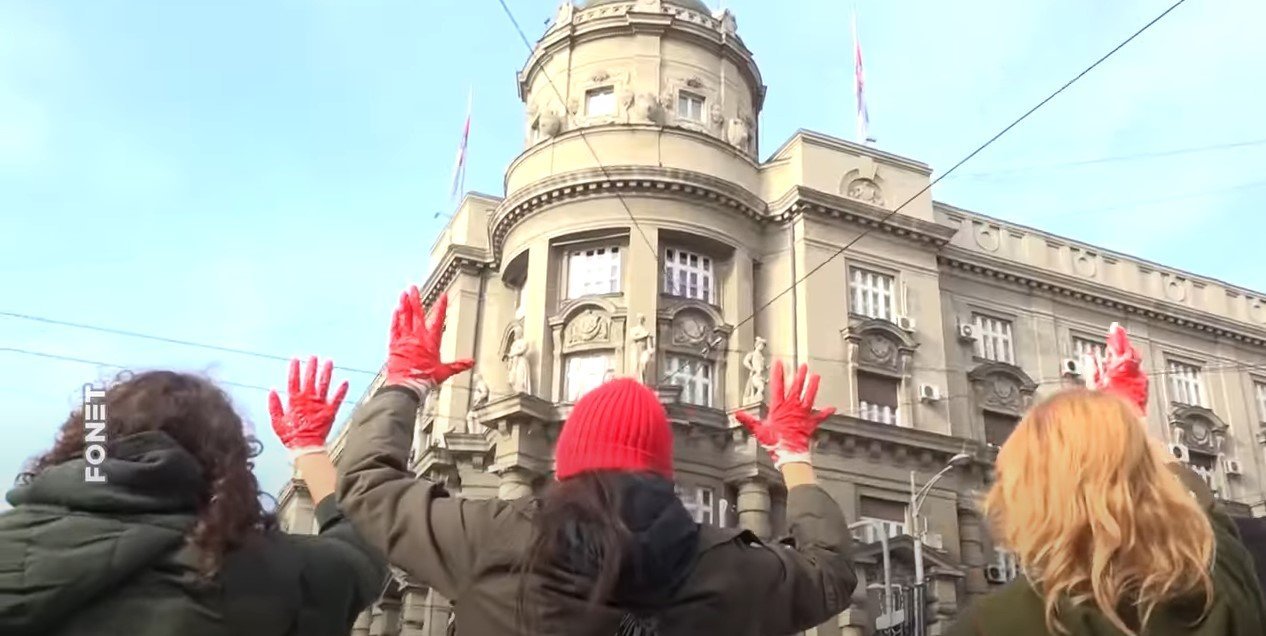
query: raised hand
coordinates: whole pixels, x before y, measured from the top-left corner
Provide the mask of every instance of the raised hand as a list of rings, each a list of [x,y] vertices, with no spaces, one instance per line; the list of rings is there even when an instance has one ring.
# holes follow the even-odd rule
[[[441,296],[433,307],[429,324],[416,285],[401,295],[400,302],[393,315],[390,337],[386,384],[408,387],[422,395],[431,388],[472,367],[474,360],[462,359],[447,363],[441,362],[439,351],[444,329],[448,302],[446,294]]]
[[[770,387],[770,408],[767,417],[762,421],[745,412],[737,412],[734,417],[749,429],[769,454],[778,468],[791,463],[811,463],[809,444],[811,436],[821,423],[835,413],[834,407],[816,411],[813,407],[821,376],[809,373],[807,365],[800,365],[790,387],[785,388],[784,369],[781,361],[775,361],[771,370]]]
[[[1093,360],[1087,384],[1092,388],[1116,393],[1127,399],[1142,412],[1146,412],[1149,388],[1148,376],[1141,370],[1141,356],[1130,342],[1126,330],[1114,321],[1109,329],[1104,358]]]
[[[317,373],[318,359],[314,356],[309,359],[302,383],[300,379],[300,361],[294,358],[290,364],[288,388],[289,413],[284,409],[277,391],[271,391],[269,397],[269,411],[274,432],[293,457],[315,453],[324,452],[326,439],[333,426],[337,412],[348,389],[348,383],[344,380],[331,398],[327,399],[333,368],[333,361],[325,361],[318,380]]]

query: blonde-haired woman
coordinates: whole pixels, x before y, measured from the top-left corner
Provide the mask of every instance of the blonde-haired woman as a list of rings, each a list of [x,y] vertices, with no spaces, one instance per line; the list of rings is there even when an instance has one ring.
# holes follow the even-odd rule
[[[1204,481],[1182,465],[1174,463],[1164,447],[1148,437],[1139,412],[1146,403],[1145,376],[1138,371],[1138,358],[1119,327],[1113,327],[1107,362],[1091,380],[1104,390],[1074,389],[1056,394],[1031,410],[1001,448],[995,466],[995,481],[983,504],[997,543],[1016,555],[1023,573],[1017,580],[972,605],[950,630],[951,636],[976,635],[1169,636],[1260,636],[1266,632],[1266,611],[1251,557],[1240,542],[1234,523],[1216,504]]]

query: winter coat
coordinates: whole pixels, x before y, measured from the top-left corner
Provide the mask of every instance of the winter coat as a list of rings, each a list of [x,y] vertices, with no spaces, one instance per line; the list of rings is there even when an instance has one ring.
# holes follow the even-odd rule
[[[1251,556],[1242,544],[1234,522],[1215,501],[1206,483],[1184,466],[1171,464],[1173,470],[1207,510],[1214,528],[1216,554],[1213,569],[1214,602],[1207,616],[1199,621],[1204,599],[1171,603],[1157,607],[1143,636],[1261,636],[1266,633],[1266,609]],[[1021,576],[997,592],[975,602],[948,632],[948,636],[1042,636],[1050,634],[1045,626],[1044,602],[1027,579]],[[1060,613],[1061,621],[1072,636],[1118,636],[1122,633],[1110,624],[1099,611],[1091,607],[1064,604]]]
[[[513,501],[451,498],[440,485],[413,477],[405,467],[419,399],[408,391],[388,386],[359,408],[350,425],[337,492],[347,514],[365,539],[383,551],[390,562],[455,602],[456,633],[465,636],[654,634],[661,636],[708,634],[767,636],[797,632],[822,624],[848,607],[857,581],[852,566],[850,534],[839,505],[818,486],[799,486],[788,492],[787,513],[791,538],[784,544],[767,544],[742,529],[724,529],[695,523],[665,479],[630,475],[624,494],[624,521],[634,535],[613,598],[592,608],[586,604],[592,578],[583,575],[584,561],[551,565],[526,574],[521,570],[533,536],[538,499],[527,497]],[[527,623],[518,614],[521,580],[524,584]]]
[[[197,572],[199,551],[185,539],[196,520],[197,495],[206,488],[196,459],[162,432],[148,432],[119,439],[100,468],[107,482],[85,483],[83,458],[51,467],[7,495],[14,508],[0,515],[0,634],[7,636],[346,636],[357,614],[380,596],[387,580],[386,562],[361,541],[336,508],[332,495],[317,504],[320,535],[302,536],[270,532],[226,555],[220,574],[209,585]]]
[[[1260,517],[1253,518],[1233,517],[1243,543],[1252,556],[1260,587],[1266,592],[1266,518]]]

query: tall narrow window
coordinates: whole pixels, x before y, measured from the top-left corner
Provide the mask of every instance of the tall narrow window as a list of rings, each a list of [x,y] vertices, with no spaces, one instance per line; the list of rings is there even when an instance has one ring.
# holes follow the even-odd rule
[[[714,492],[711,488],[701,487],[690,488],[677,485],[675,489],[677,495],[696,522],[704,524],[710,524],[714,523],[715,497]]]
[[[680,91],[678,95],[677,108],[677,114],[679,118],[686,119],[698,122],[702,122],[704,118],[703,114],[704,110],[704,98],[696,94],[685,91]]]
[[[695,357],[669,354],[665,359],[666,372],[670,384],[682,387],[681,399],[684,403],[707,407],[711,407],[713,403],[713,362]]]
[[[1102,359],[1105,353],[1105,343],[1082,338],[1073,338],[1073,355],[1075,359],[1079,361],[1085,356],[1092,356]]]
[[[585,97],[586,110],[585,111],[586,115],[591,117],[611,115],[615,113],[615,93],[612,85],[588,90]]]
[[[1199,476],[1204,480],[1211,490],[1218,491],[1217,485],[1216,472],[1217,458],[1211,454],[1193,451],[1188,451],[1188,466]]]
[[[907,505],[901,502],[863,496],[859,502],[859,519],[870,523],[857,529],[855,536],[858,540],[867,543],[872,543],[880,540],[878,533],[882,532],[892,539],[908,533],[907,526]]]
[[[855,268],[851,272],[850,286],[852,299],[851,308],[852,313],[872,318],[887,320],[892,320],[893,314],[893,294],[895,279],[891,276]]]
[[[665,256],[663,268],[665,294],[698,300],[712,304],[714,303],[714,277],[713,262],[711,258],[683,250],[670,248],[665,250]]]
[[[1011,364],[1015,363],[1012,333],[1012,323],[1006,320],[991,317],[976,313],[973,320],[978,332],[976,343],[976,355],[984,359]]]
[[[1204,394],[1200,367],[1193,365],[1170,360],[1168,364],[1169,385],[1171,392],[1171,401],[1181,404],[1205,407]]]
[[[621,291],[621,255],[618,247],[600,247],[569,252],[567,267],[567,297],[572,299],[590,295],[617,293]]]
[[[1254,388],[1258,412],[1259,422],[1266,423],[1266,382],[1254,382]]]
[[[566,362],[564,383],[566,402],[575,402],[586,393],[596,388],[603,383],[611,366],[609,356],[605,354],[575,354],[567,356]]]
[[[1013,416],[989,412],[984,412],[984,418],[986,442],[990,445],[1000,447],[1006,440],[1018,424],[1019,419]]]
[[[857,372],[857,384],[859,404],[859,417],[863,419],[893,425],[898,424],[897,412],[900,381],[878,375],[862,372]]]

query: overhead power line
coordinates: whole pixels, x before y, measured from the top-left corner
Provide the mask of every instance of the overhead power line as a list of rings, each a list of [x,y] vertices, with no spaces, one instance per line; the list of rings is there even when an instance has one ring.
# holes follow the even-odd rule
[[[1080,160],[1023,166],[989,171],[959,173],[954,179],[987,179],[1002,178],[1035,172],[1147,159],[1166,157],[1259,146],[1266,146],[1266,139],[1255,140],[1146,152],[1119,155]]]

